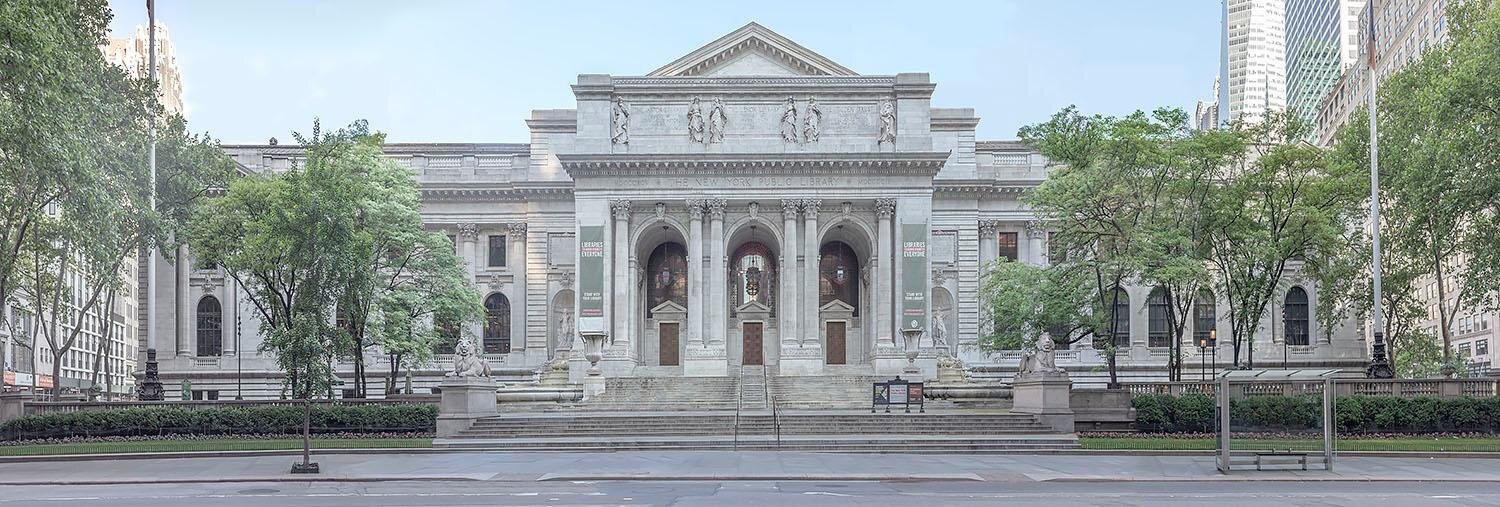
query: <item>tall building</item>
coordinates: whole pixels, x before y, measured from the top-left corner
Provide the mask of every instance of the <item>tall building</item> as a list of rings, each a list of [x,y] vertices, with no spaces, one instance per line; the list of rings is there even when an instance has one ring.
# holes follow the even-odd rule
[[[1220,93],[1220,82],[1218,77],[1215,77],[1212,96],[1216,97],[1212,100],[1208,101],[1199,100],[1196,105],[1194,116],[1194,128],[1198,130],[1212,130],[1218,126],[1219,116],[1218,112],[1219,108],[1219,104],[1217,98]]]
[[[1218,102],[1219,123],[1240,119],[1256,123],[1264,118],[1266,112],[1286,109],[1285,0],[1224,0],[1220,80],[1221,86]]]
[[[1338,81],[1344,70],[1352,66],[1357,61],[1359,40],[1358,18],[1366,0],[1288,0],[1286,6],[1286,95],[1288,108],[1301,116],[1311,124],[1315,124],[1322,99]]]
[[[484,320],[463,330],[505,382],[524,382],[563,357],[576,383],[586,370],[579,333],[607,333],[610,343],[599,364],[609,378],[736,376],[744,365],[775,365],[777,374],[833,387],[859,376],[903,374],[903,330],[921,330],[918,378],[932,378],[940,354],[962,358],[978,379],[1009,380],[1020,362],[1021,350],[987,353],[978,346],[984,323],[979,296],[982,266],[1002,258],[1045,266],[1048,233],[1020,197],[1048,177],[1049,164],[1041,154],[1020,142],[975,140],[979,117],[973,109],[937,107],[931,103],[936,85],[926,73],[862,75],[753,22],[644,75],[581,74],[571,88],[577,107],[532,111],[528,143],[423,143],[386,145],[385,156],[413,171],[422,196],[422,217],[427,229],[451,236],[486,312]],[[177,264],[157,272],[157,329],[161,382],[171,386],[190,379],[195,398],[272,398],[282,395],[282,374],[263,344],[259,315],[242,288],[219,268],[194,265],[191,251],[180,251]],[[1366,356],[1364,340],[1345,325],[1326,326],[1315,318],[1320,291],[1295,268],[1257,329],[1255,363],[1361,370]],[[1165,380],[1171,343],[1160,290],[1127,285],[1119,303],[1122,328],[1113,339],[1122,380]],[[306,158],[302,146],[225,144],[224,148],[246,172],[263,174],[287,171]],[[1105,352],[1085,340],[1057,352],[1058,363],[1081,385],[1103,385]],[[1227,302],[1221,297],[1204,297],[1189,336],[1230,336]],[[1203,350],[1188,345],[1184,365],[1224,366],[1233,355],[1227,346]],[[414,372],[413,385],[424,391],[441,381],[447,357]],[[373,348],[365,360],[376,397],[389,362]],[[347,387],[352,379],[352,363],[336,365]]]
[[[1451,0],[1369,0],[1358,16],[1356,38],[1359,64],[1346,68],[1336,83],[1322,98],[1317,113],[1318,140],[1321,145],[1331,145],[1335,134],[1355,111],[1368,103],[1369,73],[1364,62],[1367,51],[1369,16],[1374,15],[1375,27],[1376,72],[1381,79],[1400,70],[1429,47],[1446,42],[1448,36],[1445,10]]]
[[[175,114],[186,115],[183,99],[183,85],[181,72],[176,60],[174,47],[171,41],[167,27],[162,22],[156,22],[157,62],[157,79],[160,89],[160,100],[167,114]],[[145,27],[136,26],[133,36],[127,38],[109,39],[101,48],[108,62],[123,68],[136,77],[142,77],[147,74],[149,66],[149,33]]]

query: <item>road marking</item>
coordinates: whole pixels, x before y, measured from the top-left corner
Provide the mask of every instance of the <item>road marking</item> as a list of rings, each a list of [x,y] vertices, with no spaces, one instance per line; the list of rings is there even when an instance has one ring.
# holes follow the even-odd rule
[[[846,497],[852,497],[853,495],[837,493],[832,492],[814,491],[809,491],[801,493],[804,495],[821,495],[825,496]]]

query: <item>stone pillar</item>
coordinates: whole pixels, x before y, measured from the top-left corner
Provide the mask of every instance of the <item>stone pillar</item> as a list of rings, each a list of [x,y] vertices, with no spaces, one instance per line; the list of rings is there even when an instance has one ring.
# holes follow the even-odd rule
[[[705,325],[704,313],[708,307],[704,300],[704,265],[702,220],[704,209],[704,200],[691,199],[686,202],[690,218],[688,244],[688,306],[687,325],[684,333],[689,348],[702,348],[707,336]]]
[[[633,287],[630,281],[629,252],[629,219],[631,202],[627,200],[611,200],[610,204],[611,212],[614,218],[613,245],[611,262],[612,266],[611,333],[613,354],[606,352],[604,356],[632,356],[629,326],[629,310],[628,305],[629,293]]]
[[[236,330],[234,325],[235,307],[234,280],[226,275],[222,267],[218,269],[221,282],[218,295],[221,305],[221,355],[232,355],[236,353],[234,345],[234,337]]]
[[[820,246],[818,224],[818,210],[820,199],[804,199],[803,203],[804,231],[806,239],[803,243],[802,300],[803,319],[802,348],[820,347],[821,326],[819,312],[819,256]]]
[[[456,252],[464,264],[466,276],[465,282],[480,291],[481,303],[487,295],[477,284],[477,263],[475,255],[475,246],[478,235],[477,224],[466,222],[457,224]],[[476,337],[479,341],[481,353],[483,349],[482,341],[483,335],[483,321],[469,324],[468,333]]]
[[[995,220],[980,220],[978,224],[980,246],[979,244],[981,276],[983,268],[998,258],[998,250],[997,235],[999,227],[999,221]]]
[[[796,346],[798,339],[798,299],[797,286],[799,278],[797,259],[798,254],[797,243],[797,212],[800,203],[796,200],[782,200],[783,224],[783,243],[780,253],[780,298],[781,306],[778,310],[780,317],[780,355],[784,358],[788,350]]]
[[[191,261],[186,243],[178,244],[175,268],[177,290],[176,291],[177,324],[176,329],[176,345],[175,352],[178,357],[191,356],[190,344],[191,330],[193,329],[192,306],[190,301],[191,287],[190,275],[191,271]]]
[[[1028,256],[1034,265],[1045,266],[1051,264],[1048,256],[1047,233],[1042,229],[1039,221],[1033,220],[1026,223],[1026,231]]]
[[[906,365],[904,350],[896,343],[895,320],[894,310],[896,286],[893,273],[896,262],[893,249],[894,234],[893,229],[893,219],[896,206],[896,199],[876,199],[875,206],[877,218],[876,258],[874,262],[878,272],[871,278],[876,282],[876,291],[877,303],[875,328],[873,332],[877,339],[874,365],[877,373],[900,373]]]
[[[511,303],[511,334],[512,350],[526,350],[528,341],[527,332],[528,296],[527,291],[527,233],[528,227],[526,222],[515,222],[506,224],[506,243],[507,253],[506,266],[513,276]],[[526,364],[536,364],[545,359],[545,345],[541,351],[541,359],[534,361],[529,357]]]
[[[710,229],[710,261],[709,268],[712,281],[710,286],[712,291],[706,298],[710,306],[709,313],[711,319],[706,341],[709,349],[720,350],[725,349],[727,326],[726,249],[724,234],[724,219],[727,203],[722,199],[713,199],[708,201],[707,205],[711,220]]]

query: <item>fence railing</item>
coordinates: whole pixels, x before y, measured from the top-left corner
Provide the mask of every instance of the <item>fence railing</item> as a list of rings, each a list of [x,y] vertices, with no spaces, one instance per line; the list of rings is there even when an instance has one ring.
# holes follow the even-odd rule
[[[172,407],[188,410],[215,408],[282,406],[301,406],[301,400],[191,400],[90,402],[86,401],[24,401],[22,415],[40,415],[40,414],[156,407]],[[310,400],[313,405],[383,405],[437,404],[437,397],[427,398],[378,399]]]
[[[1334,384],[1335,394],[1340,396],[1349,395],[1450,398],[1455,397],[1491,397],[1500,395],[1500,387],[1495,379],[1337,379]],[[1180,395],[1191,394],[1213,395],[1216,387],[1215,382],[1129,382],[1120,385],[1133,395],[1160,394]],[[1251,397],[1258,396],[1283,396],[1305,394],[1313,394],[1308,390],[1321,391],[1321,387],[1314,384],[1290,382],[1281,383],[1269,382],[1234,386],[1240,392],[1235,394]]]

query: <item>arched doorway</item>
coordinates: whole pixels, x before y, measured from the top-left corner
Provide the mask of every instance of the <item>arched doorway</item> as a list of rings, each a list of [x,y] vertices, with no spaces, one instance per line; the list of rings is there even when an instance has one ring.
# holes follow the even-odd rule
[[[851,326],[860,315],[861,286],[860,263],[853,249],[841,240],[823,243],[820,249],[818,267],[819,320],[824,341],[825,364],[845,364],[849,363],[848,338]]]
[[[741,217],[727,228],[726,252],[729,252],[726,283],[728,314],[726,335],[727,359],[730,365],[744,365],[779,364],[781,325],[779,317],[785,306],[781,274],[783,259],[779,250],[781,232],[764,216],[750,215]]]
[[[648,258],[645,272],[646,298],[646,318],[656,332],[656,362],[658,366],[677,366],[681,364],[682,346],[681,334],[685,324],[688,302],[688,275],[686,246],[676,242],[666,242],[657,246]]]

